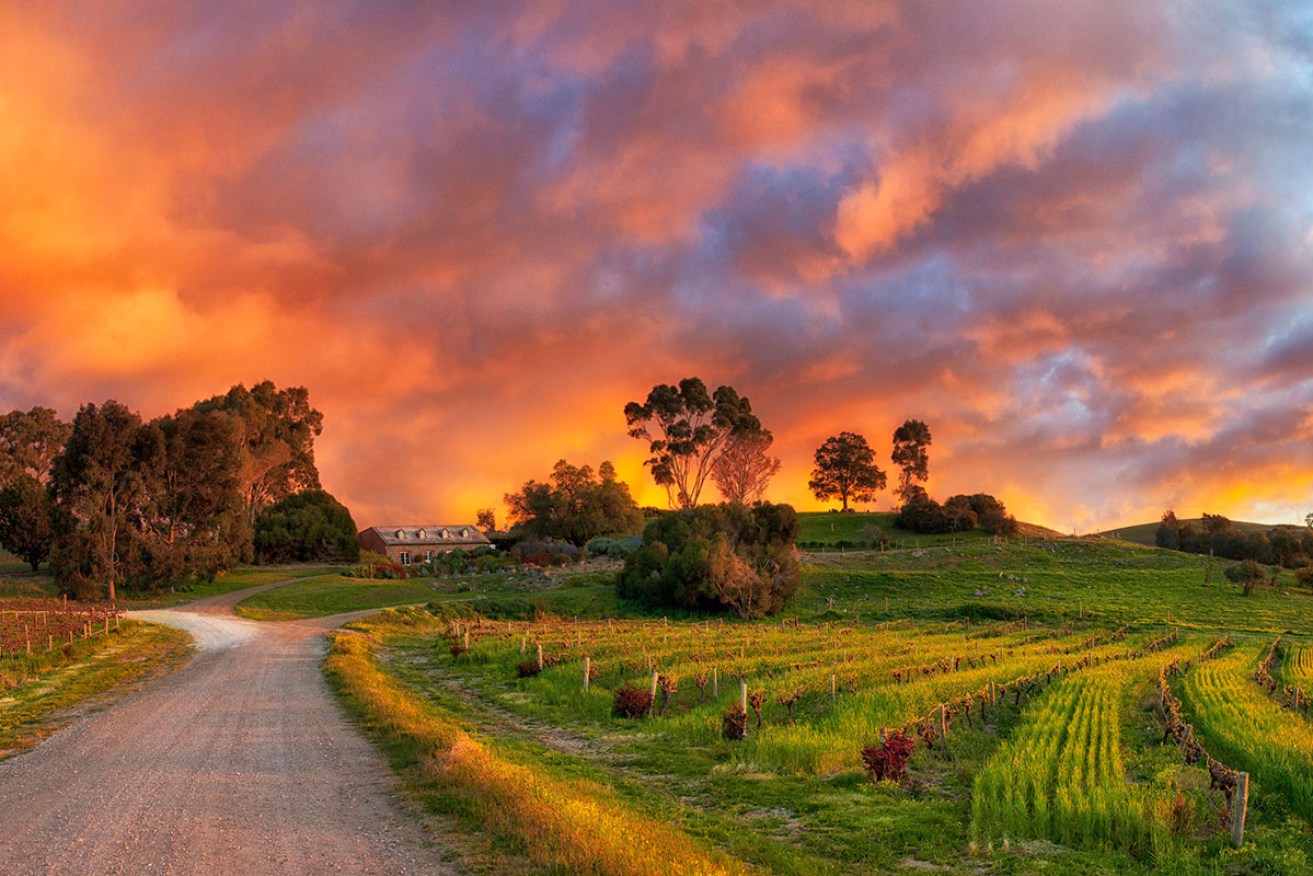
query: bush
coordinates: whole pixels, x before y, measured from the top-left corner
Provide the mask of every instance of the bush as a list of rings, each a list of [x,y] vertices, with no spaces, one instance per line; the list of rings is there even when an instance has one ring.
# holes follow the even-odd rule
[[[900,782],[905,774],[907,765],[915,750],[916,744],[914,738],[900,731],[896,731],[886,735],[885,741],[873,743],[864,748],[862,752],[862,759],[868,773],[874,782],[885,781]]]
[[[542,670],[538,663],[536,657],[524,660],[517,665],[517,674],[519,678],[528,678],[536,676],[540,674]]]
[[[649,690],[634,688],[627,682],[615,691],[612,709],[613,716],[623,718],[636,718],[644,716],[651,710],[653,703],[653,696]]]
[[[735,703],[722,715],[722,735],[724,739],[731,741],[741,741],[746,739],[747,715],[739,703]]]
[[[254,542],[257,561],[263,563],[321,561],[356,563],[361,553],[356,526],[349,511],[326,491],[314,490],[289,496],[272,505],[261,514],[255,525]]]
[[[731,610],[745,619],[775,613],[784,607],[797,588],[800,575],[795,546],[799,528],[796,514],[791,506],[760,503],[749,508],[724,504],[668,513],[651,521],[644,532],[644,545],[628,557],[616,583],[619,596],[653,607],[665,606],[697,610]]]
[[[642,546],[643,538],[641,534],[631,536],[622,538],[605,536],[594,538],[585,545],[589,555],[621,558],[627,558]]]

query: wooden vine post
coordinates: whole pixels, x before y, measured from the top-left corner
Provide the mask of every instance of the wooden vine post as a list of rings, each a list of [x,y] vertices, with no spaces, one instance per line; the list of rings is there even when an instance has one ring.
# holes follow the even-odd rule
[[[591,664],[590,661],[590,657],[584,656],[583,681],[583,690],[586,694],[589,689]]]
[[[940,738],[946,740],[947,734],[947,723],[946,708],[945,704],[941,703],[938,709],[938,725]]]
[[[836,676],[832,673],[830,677],[830,692],[832,704],[836,702],[837,695],[836,688]]]
[[[543,650],[540,642],[537,646],[537,652],[536,656],[537,668],[540,673],[543,669],[544,664],[543,657]]]
[[[1232,800],[1231,837],[1233,847],[1240,848],[1243,844],[1243,840],[1248,800],[1249,774],[1245,772],[1239,772]]]
[[[740,686],[740,698],[739,702],[741,711],[746,715],[747,714],[748,692],[748,686],[746,681],[741,681]]]
[[[712,675],[712,686],[713,700],[718,699],[718,668],[713,666]]]
[[[658,672],[653,669],[651,681],[651,704],[649,708],[649,715],[655,714],[655,705],[658,686]]]

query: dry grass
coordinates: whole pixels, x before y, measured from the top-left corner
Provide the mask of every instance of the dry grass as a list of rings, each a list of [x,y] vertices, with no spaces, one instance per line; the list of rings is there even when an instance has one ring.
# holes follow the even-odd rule
[[[350,704],[376,729],[395,740],[412,743],[428,753],[422,768],[443,793],[459,797],[490,830],[518,843],[533,862],[580,874],[720,874],[747,872],[742,866],[706,849],[678,829],[639,814],[606,788],[591,782],[559,780],[530,765],[513,762],[445,716],[380,670],[375,656],[376,640],[367,635],[346,632],[335,635],[325,668],[339,684]]]

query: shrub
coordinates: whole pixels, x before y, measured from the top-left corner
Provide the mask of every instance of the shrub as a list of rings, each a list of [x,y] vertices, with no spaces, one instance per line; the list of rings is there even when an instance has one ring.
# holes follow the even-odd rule
[[[257,560],[262,563],[281,562],[333,561],[357,562],[361,552],[356,527],[349,511],[330,494],[321,490],[311,490],[286,497],[267,508],[255,522],[254,543]]]
[[[612,713],[615,717],[626,718],[636,718],[644,716],[651,710],[653,703],[653,697],[650,691],[633,687],[627,682],[615,691],[613,702]]]
[[[540,667],[536,658],[530,658],[520,662],[517,666],[517,674],[519,678],[527,678],[537,676],[542,671],[542,667]]]
[[[746,739],[747,715],[740,704],[735,703],[725,712],[722,718],[722,735],[724,739],[731,741],[741,741]]]
[[[895,731],[886,735],[884,743],[874,742],[862,750],[862,759],[867,771],[875,782],[886,781],[900,782],[905,774],[907,765],[915,750],[916,744],[914,738],[900,731]]]
[[[747,619],[781,611],[796,590],[800,576],[795,545],[800,526],[792,506],[759,503],[750,508],[726,504],[706,506],[666,514],[651,521],[644,532],[643,546],[629,556],[617,580],[617,594],[653,607],[665,606],[699,610],[730,610]]]

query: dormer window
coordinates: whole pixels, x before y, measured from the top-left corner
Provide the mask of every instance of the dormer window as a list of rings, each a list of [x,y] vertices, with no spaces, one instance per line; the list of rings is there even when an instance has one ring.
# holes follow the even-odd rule
[[[422,540],[426,538],[426,530],[420,529],[417,534],[418,539]]]
[[[395,533],[395,537],[400,540],[405,539],[405,533],[403,529],[398,529]]]

